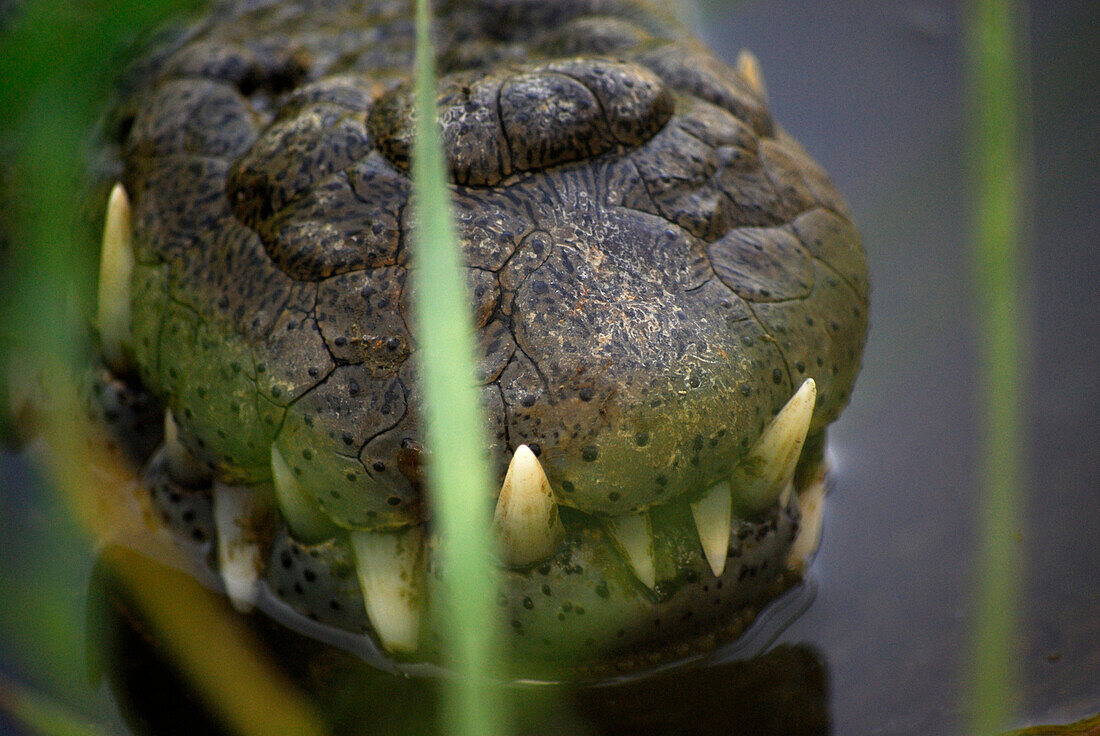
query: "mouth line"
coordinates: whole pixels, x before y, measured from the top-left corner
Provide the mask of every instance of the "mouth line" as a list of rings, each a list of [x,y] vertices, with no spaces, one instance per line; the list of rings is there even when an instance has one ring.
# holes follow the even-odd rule
[[[506,588],[530,586],[540,577],[568,576],[595,564],[603,576],[616,575],[615,591],[636,606],[658,606],[686,586],[722,585],[729,561],[779,527],[767,518],[770,512],[788,513],[795,490],[794,480],[815,403],[815,383],[808,379],[766,428],[729,477],[694,495],[680,497],[629,515],[601,517],[561,505],[535,454],[522,445],[516,449],[498,496],[493,525],[498,539],[498,562]],[[433,551],[438,544],[429,521],[394,531],[350,530],[337,527],[312,506],[276,448],[272,448],[272,493],[257,492],[257,488],[211,482],[210,509],[218,566],[228,596],[238,609],[248,610],[255,604],[262,580],[291,565],[274,552],[272,539],[282,534],[289,548],[317,556],[317,550],[340,545],[347,559],[331,564],[352,569],[355,585],[341,584],[342,594],[330,598],[329,607],[344,607],[346,599],[357,596],[380,646],[391,655],[408,656],[420,649],[428,576],[443,578]],[[180,442],[169,411],[165,416],[164,471],[182,486],[194,480],[199,469]],[[800,541],[797,517],[789,539],[782,543],[792,550],[785,559],[771,560],[775,567],[794,566],[811,554],[817,540]],[[315,569],[279,592],[308,599],[304,590],[319,574]],[[610,598],[607,580],[592,578],[589,584],[602,599]],[[533,598],[516,594],[522,605]]]
[[[656,584],[651,588],[642,583],[608,531],[605,520],[574,510],[563,511],[564,540],[550,557],[521,567],[498,561],[500,620],[513,649],[526,661],[600,662],[604,653],[631,659],[630,669],[655,663],[651,657],[699,653],[738,636],[762,605],[798,579],[816,548],[820,532],[825,468],[814,459],[801,468],[772,507],[750,518],[733,517],[724,571],[716,576],[700,550],[687,503],[671,503],[652,509]],[[437,554],[438,540],[423,524],[399,534],[366,538],[393,546],[362,549],[347,535],[310,545],[296,541],[284,524],[264,561],[267,571],[260,574],[260,588],[301,617],[372,640],[381,656],[395,662],[429,662],[442,646],[436,626],[448,613],[440,605],[447,575]],[[412,564],[387,571],[378,565],[378,559],[407,560]],[[336,600],[341,612],[330,610]]]
[[[498,561],[502,625],[522,662],[570,662],[569,670],[623,661],[630,670],[709,651],[715,644],[735,640],[764,604],[796,581],[818,545],[825,464],[815,456],[802,465],[772,507],[753,518],[733,518],[725,571],[716,577],[700,550],[686,501],[652,508],[657,580],[652,590],[640,582],[608,533],[603,519],[570,509],[562,511],[565,540],[548,559],[521,567]],[[373,539],[394,542],[390,549],[357,550],[347,533],[314,544],[298,540],[257,490],[214,483],[204,489],[182,489],[168,476],[164,448],[149,462],[144,484],[175,545],[183,542],[201,569],[212,571],[236,608],[246,613],[255,606],[294,628],[321,633],[319,640],[355,650],[369,659],[401,666],[433,661],[441,643],[435,629],[448,613],[439,607],[438,583],[447,584],[436,553],[438,541],[425,526]],[[363,551],[372,559],[415,560],[406,577],[400,567],[389,575],[377,565],[365,569],[360,562]],[[599,612],[600,605],[614,608],[615,617]],[[186,534],[188,527],[206,534]]]

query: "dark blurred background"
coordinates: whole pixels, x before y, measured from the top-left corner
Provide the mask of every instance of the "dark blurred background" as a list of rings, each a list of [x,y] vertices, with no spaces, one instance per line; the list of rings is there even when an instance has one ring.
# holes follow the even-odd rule
[[[748,46],[761,59],[776,117],[821,162],[848,198],[864,236],[872,274],[872,330],[853,403],[830,432],[838,471],[826,515],[824,543],[813,572],[819,584],[815,603],[780,639],[817,647],[828,671],[833,731],[838,734],[933,734],[959,732],[966,706],[961,696],[973,613],[975,502],[979,478],[977,336],[985,326],[978,316],[967,239],[971,223],[965,127],[969,100],[964,78],[964,2],[935,1],[809,2],[774,0],[720,12],[716,2],[704,6],[704,34],[726,59]],[[1015,643],[1023,686],[1017,697],[1021,723],[1069,721],[1100,712],[1100,374],[1100,172],[1100,2],[1026,2],[1025,112],[1029,129],[1024,243],[1023,334],[1025,345],[1026,516],[1016,539],[1026,557],[1021,628]]]

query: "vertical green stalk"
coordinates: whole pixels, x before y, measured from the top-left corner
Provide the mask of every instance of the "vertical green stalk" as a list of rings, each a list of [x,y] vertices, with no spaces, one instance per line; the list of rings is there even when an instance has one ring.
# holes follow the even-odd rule
[[[436,122],[436,83],[428,1],[417,0],[416,88],[415,95],[416,134],[412,170],[417,223],[415,239],[414,307],[420,377],[424,390],[431,499],[442,537],[440,552],[447,577],[446,660],[456,675],[446,691],[444,732],[474,736],[498,734],[499,723],[488,678],[498,662],[494,604],[495,583],[491,557],[491,485],[486,453],[486,425],[475,385],[475,331],[459,248],[453,228],[443,153]]]
[[[1013,705],[1016,681],[1014,648],[1020,551],[1016,538],[1021,522],[1023,449],[1021,409],[1022,358],[1021,327],[1024,323],[1020,274],[1022,167],[1018,11],[1012,0],[972,0],[969,9],[968,67],[971,110],[971,155],[974,216],[972,239],[974,277],[977,288],[981,334],[979,376],[982,429],[982,460],[980,481],[978,587],[971,670],[972,720],[968,732],[981,735],[999,732],[1007,726]]]
[[[8,362],[17,360],[21,379],[46,387],[35,408],[39,434],[48,447],[50,490],[58,499],[41,499],[41,506],[57,515],[41,523],[46,544],[29,552],[27,566],[0,574],[0,655],[17,654],[14,671],[40,683],[36,692],[0,675],[0,710],[32,732],[50,736],[102,736],[109,728],[69,710],[100,711],[96,691],[89,689],[82,655],[85,639],[83,602],[88,541],[71,532],[103,533],[99,488],[127,475],[109,473],[110,460],[99,456],[94,470],[89,465],[95,434],[86,423],[76,380],[88,367],[87,325],[95,251],[79,224],[84,194],[85,141],[109,89],[125,49],[136,35],[193,4],[192,0],[120,0],[68,3],[57,0],[29,0],[12,11],[11,24],[0,30],[0,115],[6,126],[1,143],[13,146],[12,161],[5,160],[4,216],[12,251],[4,254],[0,279],[0,381],[7,381]],[[327,732],[316,712],[254,646],[252,638],[220,615],[222,609],[194,596],[181,597],[177,588],[139,577],[136,569],[120,568],[117,572],[144,606],[148,619],[214,709],[241,734],[315,736]],[[11,596],[4,586],[12,579],[28,590]],[[223,658],[208,656],[216,647]]]
[[[75,390],[70,379],[79,374],[88,351],[86,324],[94,269],[93,248],[79,225],[83,198],[84,143],[110,87],[112,75],[104,70],[116,68],[129,38],[188,4],[189,0],[150,3],[139,0],[123,0],[68,3],[57,0],[27,0],[10,10],[0,31],[0,131],[2,179],[0,210],[11,250],[0,255],[0,383],[7,383],[11,369],[29,387],[46,375],[65,377],[65,385],[49,385],[49,398],[58,405]],[[0,576],[0,655],[27,660],[12,666],[26,670],[42,684],[44,697],[60,691],[87,700],[80,688],[86,680],[79,654],[83,640],[80,600],[71,586],[79,582],[81,564],[75,557],[85,553],[88,540],[72,533],[86,530],[85,519],[65,517],[70,508],[61,496],[41,499],[42,507],[57,515],[48,525],[55,543],[39,551],[28,569],[6,569]],[[63,422],[44,415],[42,431],[54,448],[73,445],[80,414],[60,412]],[[7,581],[20,579],[20,594],[6,595]],[[5,551],[20,549],[22,540],[8,540]],[[23,585],[26,579],[38,580],[38,586]],[[7,400],[7,387],[0,391],[0,400]]]

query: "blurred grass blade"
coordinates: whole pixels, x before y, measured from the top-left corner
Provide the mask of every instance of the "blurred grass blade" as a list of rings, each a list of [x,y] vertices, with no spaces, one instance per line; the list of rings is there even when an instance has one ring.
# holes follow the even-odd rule
[[[1023,449],[1021,406],[1022,350],[1020,328],[1027,323],[1020,306],[1022,292],[1020,275],[1022,164],[1018,7],[1010,0],[972,0],[969,9],[968,67],[971,108],[971,153],[973,200],[972,264],[979,303],[980,333],[979,381],[982,428],[977,602],[970,676],[972,711],[969,734],[992,734],[1006,729],[1012,712],[1017,681],[1015,647],[1018,576],[1021,570],[1018,536],[1021,522]]]
[[[108,736],[108,732],[70,712],[63,706],[40,694],[34,692],[0,675],[0,711],[5,712],[15,721],[27,729],[29,733],[38,734],[42,736]]]
[[[120,70],[125,48],[145,29],[193,2],[189,0],[150,3],[139,0],[98,1],[74,4],[53,0],[26,0],[4,8],[0,39],[0,222],[7,247],[0,254],[0,381],[7,382],[13,370],[25,388],[36,386],[47,367],[70,386],[87,355],[86,323],[95,249],[79,227],[85,185],[82,176],[86,140],[115,75],[107,70]],[[51,491],[34,487],[4,489],[5,500],[15,505],[25,503],[49,517],[35,527],[47,531],[40,538],[60,543],[33,548],[31,528],[7,529],[13,538],[0,558],[25,554],[25,566],[9,569],[0,579],[0,591],[8,578],[22,575],[17,592],[0,599],[0,651],[9,667],[31,674],[44,693],[65,693],[66,700],[94,706],[95,695],[80,688],[83,673],[79,653],[84,634],[80,621],[82,593],[73,583],[81,580],[86,564],[85,518],[66,517],[68,499],[43,497]],[[53,446],[73,445],[78,413],[66,416],[62,425],[39,427]],[[64,388],[42,383],[43,391],[58,393]],[[33,409],[17,417],[34,421]]]
[[[444,733],[490,736],[499,732],[499,717],[488,679],[499,665],[493,598],[496,589],[491,546],[491,491],[484,415],[475,386],[475,329],[465,283],[465,273],[452,222],[443,153],[436,122],[436,83],[428,1],[416,0],[416,135],[412,168],[417,227],[414,240],[415,320],[420,375],[425,397],[427,443],[430,457],[428,476],[434,518],[438,519],[442,538],[440,552],[447,577],[446,659],[455,674],[446,696]]]
[[[107,468],[111,460],[88,451],[103,445],[86,421],[75,378],[87,369],[89,347],[86,339],[95,248],[79,228],[84,184],[85,140],[106,97],[113,75],[102,70],[119,69],[124,50],[140,32],[193,2],[148,3],[137,0],[68,4],[51,0],[22,3],[0,36],[0,118],[5,121],[4,144],[15,143],[16,161],[4,171],[13,200],[3,202],[12,251],[1,254],[5,260],[0,288],[0,364],[16,359],[48,389],[42,397],[42,451],[55,487],[71,516],[92,536],[109,530],[111,505],[97,502],[122,489],[132,468]],[[183,665],[227,720],[243,734],[325,734],[316,713],[258,651],[254,641],[212,609],[165,595],[157,580],[127,578]],[[98,733],[54,707],[47,696],[39,697],[7,686],[0,691],[0,705],[38,732],[56,734]],[[36,595],[48,603],[69,577],[50,573],[53,568],[73,569],[78,563],[59,550],[44,550],[34,574]],[[79,618],[58,618],[49,638],[81,642]],[[79,647],[73,646],[61,657],[40,663],[44,669],[65,673],[80,661]],[[41,605],[12,613],[14,636],[46,629],[24,619]],[[55,677],[46,686],[62,692],[71,681]],[[229,666],[214,671],[219,659],[210,652],[224,654]],[[36,650],[44,660],[56,649],[42,645]]]

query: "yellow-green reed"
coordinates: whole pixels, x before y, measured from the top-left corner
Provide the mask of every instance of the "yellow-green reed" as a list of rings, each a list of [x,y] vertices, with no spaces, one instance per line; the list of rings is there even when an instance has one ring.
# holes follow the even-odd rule
[[[183,4],[149,4],[138,1],[67,3],[56,0],[29,0],[8,11],[0,37],[0,147],[3,154],[2,221],[10,248],[0,259],[0,383],[7,383],[11,372],[26,386],[33,386],[48,364],[56,375],[74,377],[87,350],[84,325],[94,267],[92,252],[79,225],[82,202],[82,163],[86,158],[85,141],[109,88],[121,51],[140,31]],[[67,694],[69,701],[89,706],[80,654],[84,646],[81,600],[72,587],[79,584],[88,544],[82,520],[72,518],[63,495],[50,496],[29,489],[50,519],[37,537],[31,529],[12,528],[10,518],[0,518],[8,554],[26,555],[24,566],[0,574],[0,646],[45,692]],[[66,443],[74,428],[68,424],[42,429],[53,436],[52,446]],[[4,500],[11,504],[19,489],[3,489]],[[65,387],[43,386],[50,395],[62,394]],[[25,698],[11,703],[31,703]]]
[[[0,297],[0,368],[6,373],[16,366],[22,385],[41,388],[37,403],[39,459],[44,462],[49,490],[34,502],[48,511],[45,538],[28,547],[29,529],[2,527],[11,545],[27,555],[25,567],[0,574],[0,644],[5,654],[17,653],[21,661],[8,664],[36,681],[34,690],[7,678],[0,682],[0,708],[31,731],[43,734],[99,734],[92,722],[106,719],[104,705],[86,685],[83,595],[91,538],[112,524],[100,513],[110,504],[96,503],[131,477],[134,471],[88,451],[98,440],[83,418],[76,382],[89,365],[88,331],[96,249],[82,220],[88,183],[83,171],[90,134],[128,51],[140,34],[194,4],[185,0],[155,3],[133,0],[67,3],[56,0],[30,0],[14,11],[0,38],[0,116],[4,148],[14,160],[5,160],[4,223],[11,251],[5,255]],[[318,716],[289,682],[273,669],[251,637],[238,627],[211,629],[215,611],[201,599],[169,600],[154,582],[138,580],[119,569],[128,591],[140,599],[152,625],[164,634],[184,673],[210,701],[209,706],[243,735],[277,733],[322,736],[325,730]],[[207,671],[215,647],[232,665],[218,672]],[[74,714],[73,709],[90,712],[90,720]],[[22,576],[14,584],[8,572]]]
[[[496,575],[492,562],[491,493],[484,411],[478,400],[475,378],[475,333],[464,268],[453,226],[443,152],[437,124],[435,59],[430,33],[430,13],[427,0],[416,0],[416,65],[415,98],[416,134],[412,165],[414,201],[417,223],[414,240],[415,258],[413,270],[415,333],[419,346],[417,357],[425,401],[426,438],[430,457],[428,468],[429,498],[441,537],[440,552],[447,578],[446,661],[454,676],[445,692],[443,732],[473,736],[491,736],[502,731],[498,702],[489,679],[499,664],[495,605]]]
[[[1026,326],[1020,270],[1023,162],[1021,86],[1020,10],[1012,0],[971,0],[968,9],[967,65],[970,106],[970,153],[973,222],[971,238],[973,275],[978,303],[979,331],[979,372],[982,456],[980,470],[978,574],[973,639],[969,669],[971,714],[968,732],[981,736],[1005,730],[1015,705],[1018,584],[1021,565],[1022,478],[1024,449],[1022,411],[1022,332]]]
[[[54,736],[108,736],[110,732],[63,707],[52,699],[34,692],[0,675],[0,711],[4,711],[18,724],[32,733]]]

